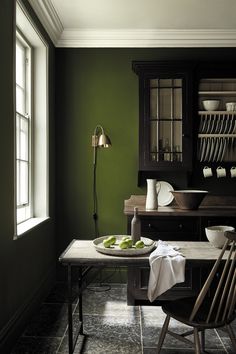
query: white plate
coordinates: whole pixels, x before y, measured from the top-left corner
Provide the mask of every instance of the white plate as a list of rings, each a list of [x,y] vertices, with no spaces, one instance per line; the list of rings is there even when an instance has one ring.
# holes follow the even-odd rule
[[[213,132],[218,133],[219,133],[220,129],[220,117],[218,114],[216,117],[216,122],[215,131]]]
[[[224,161],[223,160],[225,153],[227,144],[227,140],[228,139],[224,138],[223,139],[222,154],[220,158],[220,161]]]
[[[214,153],[212,160],[212,161],[216,161],[217,156],[219,148],[219,140],[218,136],[215,140],[215,144]]]
[[[170,191],[174,191],[173,187],[167,182],[163,181],[157,181],[156,186],[157,193],[157,197],[158,205],[161,206],[166,206],[170,204],[173,201],[174,197]]]
[[[206,149],[204,161],[209,161],[210,146],[210,138],[207,138],[206,141]]]
[[[118,246],[123,236],[125,236],[132,237],[129,235],[114,235],[116,238],[116,243],[110,247],[109,248],[105,248],[103,244],[103,240],[109,237],[111,235],[106,235],[108,236],[103,236],[95,239],[94,241],[93,239],[93,244],[96,250],[101,253],[109,255],[118,256],[124,256],[122,257],[129,256],[136,256],[145,254],[151,252],[155,247],[155,242],[149,238],[141,237],[141,239],[144,243],[144,248],[142,248],[138,249],[133,246],[132,248],[122,249]]]
[[[206,142],[206,138],[202,138],[201,152],[201,156],[200,161],[205,161],[205,156]]]
[[[211,161],[213,161],[213,157],[215,149],[216,143],[215,139],[214,138],[210,138],[210,152],[208,160]]]
[[[223,143],[223,138],[220,138],[219,147],[218,151],[218,155],[216,161],[219,162],[222,155]]]

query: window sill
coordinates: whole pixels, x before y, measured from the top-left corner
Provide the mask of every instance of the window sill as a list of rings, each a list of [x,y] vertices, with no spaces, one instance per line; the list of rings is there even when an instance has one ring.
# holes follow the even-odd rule
[[[25,233],[31,230],[40,224],[44,222],[50,218],[48,217],[44,217],[38,218],[40,217],[32,218],[28,220],[17,225],[17,233],[14,238],[15,239],[16,239],[21,236]]]

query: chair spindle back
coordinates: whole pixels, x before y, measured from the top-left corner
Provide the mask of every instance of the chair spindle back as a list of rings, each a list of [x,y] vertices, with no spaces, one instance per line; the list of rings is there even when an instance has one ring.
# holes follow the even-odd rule
[[[216,323],[229,322],[235,308],[236,300],[236,240],[236,232],[230,231],[225,232],[226,240],[222,250],[197,298],[194,307],[190,316],[190,321],[193,321],[194,317],[197,315],[198,311],[206,298],[208,292],[213,284],[216,274],[220,267],[222,259],[224,259],[225,263],[216,287],[214,296],[211,299],[211,304],[209,307],[209,311],[206,315],[206,323],[212,322]],[[227,249],[230,244],[230,250]]]

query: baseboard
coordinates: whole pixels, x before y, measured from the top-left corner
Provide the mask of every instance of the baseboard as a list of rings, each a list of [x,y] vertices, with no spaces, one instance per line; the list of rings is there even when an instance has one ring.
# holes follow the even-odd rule
[[[38,307],[42,302],[55,281],[55,277],[56,269],[55,265],[50,268],[50,269],[42,280],[39,285],[31,295],[18,309],[5,326],[1,329],[0,334],[0,353],[9,354],[16,341],[23,331],[29,319]]]

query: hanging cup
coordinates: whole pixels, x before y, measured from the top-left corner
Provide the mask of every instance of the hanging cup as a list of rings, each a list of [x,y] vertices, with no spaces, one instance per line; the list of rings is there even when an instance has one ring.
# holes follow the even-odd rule
[[[230,172],[231,178],[232,178],[236,177],[236,167],[234,166],[232,166],[230,170]]]
[[[212,169],[210,167],[206,166],[203,168],[203,174],[205,178],[212,177],[213,176]]]
[[[217,179],[218,178],[226,177],[226,169],[220,166],[218,167],[217,167],[216,171],[217,175]]]

